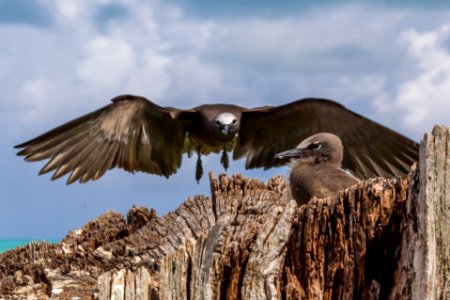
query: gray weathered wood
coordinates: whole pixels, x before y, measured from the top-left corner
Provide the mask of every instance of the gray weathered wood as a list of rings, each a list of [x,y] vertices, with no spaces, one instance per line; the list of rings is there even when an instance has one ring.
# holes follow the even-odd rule
[[[211,197],[199,196],[189,198],[176,210],[162,217],[144,208],[131,208],[127,221],[119,214],[110,211],[70,234],[59,245],[33,244],[0,255],[0,296],[7,298],[34,298],[88,299],[331,299],[449,299],[450,279],[450,129],[438,125],[422,142],[420,160],[417,169],[413,167],[409,177],[402,179],[371,179],[329,198],[312,200],[299,207],[287,197],[286,181],[280,176],[273,178],[266,184],[258,180],[245,178],[240,175],[211,177]]]
[[[365,258],[369,248],[375,241],[380,253],[371,254],[375,259],[383,259],[379,254],[389,250],[387,246],[392,241],[378,241],[379,237],[391,231],[398,232],[400,223],[390,224],[392,219],[401,220],[407,198],[408,180],[392,180],[376,179],[365,182],[333,198],[315,199],[298,208],[295,201],[286,202],[284,181],[280,178],[274,178],[266,186],[257,181],[245,179],[240,176],[231,177],[212,178],[213,199],[217,220],[209,230],[196,239],[184,239],[176,251],[162,257],[159,264],[160,270],[155,274],[154,281],[146,287],[155,289],[161,299],[335,299],[353,299],[358,296],[369,299],[382,299],[383,287],[389,285],[381,278],[373,278],[366,284],[367,277],[371,278],[370,270],[366,270]],[[114,278],[116,270],[98,281],[100,285],[104,279],[111,281],[110,276]],[[394,248],[386,262],[392,260]],[[378,263],[370,268],[377,268]]]
[[[450,299],[450,128],[442,126],[435,126],[432,133],[425,135],[420,147],[420,153],[419,172],[417,180],[411,187],[411,192],[407,204],[407,226],[403,238],[400,258],[393,290],[391,294],[391,299],[399,299],[400,297],[419,300]]]

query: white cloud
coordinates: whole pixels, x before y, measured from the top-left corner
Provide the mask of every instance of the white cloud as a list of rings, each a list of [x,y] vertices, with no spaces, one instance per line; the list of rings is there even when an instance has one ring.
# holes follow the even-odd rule
[[[390,103],[386,101],[384,104],[384,111],[391,110],[391,113],[395,113],[401,120],[404,126],[408,128],[410,132],[420,135],[431,130],[432,126],[436,124],[443,124],[450,125],[450,53],[448,47],[450,39],[450,25],[449,24],[438,27],[434,30],[421,32],[414,29],[405,30],[401,35],[401,40],[407,47],[407,62],[412,65],[411,72],[407,79],[400,83],[394,95],[394,101]]]
[[[78,78],[91,89],[97,89],[112,90],[119,86],[123,86],[128,78],[133,75],[135,59],[135,54],[134,49],[123,40],[104,37],[95,37],[85,48],[85,57],[80,63],[78,67]]]
[[[76,22],[81,24],[80,19],[87,19],[91,18],[95,15],[96,9],[105,5],[117,3],[120,4],[124,4],[124,2],[128,2],[128,4],[132,4],[137,1],[131,0],[60,0],[56,1],[52,0],[37,0],[47,7],[51,11],[53,16],[55,20],[64,24],[67,26],[69,23]]]
[[[45,111],[51,103],[51,98],[47,97],[51,92],[51,84],[44,79],[37,79],[25,82],[23,88],[21,92],[21,99],[27,99],[27,103],[22,103],[24,108],[19,116],[18,122],[23,123],[30,125],[34,124],[40,121],[40,116],[46,113]],[[32,105],[26,105],[30,103]]]
[[[249,107],[270,104],[277,104],[308,96],[333,98],[365,109],[368,116],[371,100],[381,119],[393,126],[415,126],[417,131],[427,130],[425,122],[443,114],[441,109],[427,108],[422,99],[431,97],[437,104],[441,103],[448,84],[448,55],[445,44],[449,28],[444,26],[438,30],[426,32],[411,30],[403,32],[401,43],[395,43],[399,34],[412,19],[425,19],[416,12],[392,10],[369,10],[363,5],[327,7],[293,15],[268,18],[258,16],[216,19],[193,18],[179,7],[158,2],[106,0],[55,1],[41,0],[52,13],[56,25],[52,28],[1,27],[0,64],[8,69],[0,69],[0,78],[5,78],[5,74],[16,79],[14,88],[1,88],[9,97],[18,99],[17,114],[22,117],[24,113],[34,116],[28,120],[45,120],[59,114],[59,120],[89,111],[107,103],[109,98],[122,93],[141,94],[162,105],[189,107],[208,101],[229,101]],[[95,11],[107,4],[120,4],[127,12],[126,17],[99,26]],[[46,99],[53,109],[38,109],[43,103],[37,98],[23,92],[29,88],[30,82],[47,82]],[[401,123],[388,112],[401,111]],[[415,70],[406,65],[413,62]],[[29,45],[33,45],[33,52],[28,51]],[[381,14],[384,21],[379,23]]]
[[[106,28],[97,27],[93,12],[104,2],[83,0],[79,1],[46,2],[58,25],[49,35],[48,29],[36,30],[32,42],[38,46],[33,55],[40,58],[33,63],[40,69],[31,78],[43,78],[59,86],[65,85],[66,101],[73,101],[74,95],[89,102],[93,99],[99,104],[116,93],[126,92],[135,93],[145,92],[148,97],[182,104],[186,107],[203,101],[229,99],[236,101],[246,100],[248,106],[262,104],[276,92],[280,92],[279,101],[284,101],[321,92],[325,98],[328,91],[322,87],[328,84],[331,89],[345,90],[349,83],[329,82],[326,74],[320,84],[314,69],[320,70],[328,66],[335,71],[342,71],[341,77],[352,78],[351,69],[345,70],[347,60],[333,56],[332,49],[345,45],[354,45],[360,49],[364,49],[368,34],[382,34],[370,26],[361,26],[361,33],[350,30],[353,26],[345,14],[364,15],[358,8],[345,8],[326,16],[321,12],[316,12],[297,18],[292,17],[269,19],[255,17],[249,18],[214,20],[189,19],[178,7],[132,1],[127,4],[129,14],[126,19],[108,24]],[[26,41],[31,35],[19,28],[13,28],[14,33]],[[11,58],[17,63],[28,54],[21,53]],[[328,17],[334,19],[338,25],[331,26],[325,21]],[[18,73],[19,81],[25,75]],[[339,36],[341,32],[347,32],[346,36]],[[47,95],[54,98],[64,95]],[[304,83],[300,89],[298,83]]]
[[[59,1],[55,2],[58,11],[62,18],[71,20],[75,20],[78,16],[79,17],[82,12],[83,14],[84,8],[83,1],[69,0],[61,0],[63,1]]]
[[[34,104],[37,106],[42,106],[47,105],[49,100],[48,95],[51,89],[51,87],[50,83],[43,79],[38,79],[27,82],[25,82],[23,90],[24,97],[29,98],[35,99]]]
[[[336,78],[336,86],[330,92],[330,94],[333,94],[335,99],[343,101],[350,103],[356,101],[363,101],[360,99],[365,99],[366,101],[371,100],[375,97],[381,93],[383,93],[386,87],[386,77],[382,74],[378,74],[370,74],[359,76],[352,76],[346,75],[339,77],[338,75]]]
[[[404,18],[404,14],[397,11],[383,11],[385,18],[383,22],[379,22],[379,16],[377,10],[369,11],[363,6],[348,5],[333,9],[325,7],[302,14],[280,18],[245,18],[231,21],[221,26],[220,35],[220,41],[212,45],[220,55],[231,56],[240,64],[252,65],[258,67],[300,72],[331,71],[346,71],[355,68],[353,64],[355,59],[359,62],[364,62],[365,72],[370,72],[373,66],[365,55],[375,55],[375,59],[383,59],[380,52],[380,42],[388,40],[399,22]]]
[[[178,7],[155,2],[99,0],[95,1],[84,0],[59,2],[40,0],[46,5],[54,18],[55,28],[43,28],[5,27],[0,29],[5,37],[1,47],[8,53],[8,70],[0,70],[0,73],[14,76],[16,85],[20,85],[16,90],[4,88],[10,95],[26,105],[17,107],[18,116],[33,115],[29,120],[45,120],[58,115],[58,120],[75,116],[106,104],[109,98],[122,93],[141,94],[162,105],[190,107],[209,101],[228,101],[249,107],[271,104],[275,105],[303,97],[313,96],[338,99],[347,103],[366,103],[390,92],[386,84],[390,80],[386,70],[396,57],[401,65],[395,44],[388,53],[383,45],[390,44],[408,13],[395,11],[370,11],[361,6],[343,6],[331,9],[325,14],[326,7],[291,16],[267,18],[259,16],[217,19],[192,18]],[[94,13],[104,5],[118,2],[127,12],[125,18],[99,25]],[[37,109],[43,105],[37,98],[17,92],[27,89],[26,85],[36,81],[51,83],[45,98],[52,104],[52,109]],[[33,52],[28,51],[29,45],[33,45]],[[384,22],[378,22],[382,13]]]
[[[122,92],[144,95],[153,98],[164,98],[164,94],[170,86],[172,80],[172,76],[169,72],[168,67],[172,62],[172,58],[166,55],[155,52],[153,49],[149,48],[141,51],[138,56],[134,66],[135,68],[130,72],[126,74],[128,81]]]

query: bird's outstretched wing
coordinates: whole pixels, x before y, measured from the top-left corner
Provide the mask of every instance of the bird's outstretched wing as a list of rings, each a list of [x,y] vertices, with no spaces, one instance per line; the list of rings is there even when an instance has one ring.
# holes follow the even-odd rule
[[[99,178],[108,170],[115,167],[122,168],[129,172],[140,171],[166,176],[167,177],[176,172],[181,163],[182,151],[186,134],[186,121],[179,117],[184,112],[173,108],[161,107],[142,97],[128,95],[124,95],[111,99],[113,103],[58,127],[33,139],[14,147],[23,149],[16,154],[25,156],[25,160],[29,161],[50,160],[39,173],[43,174],[55,170],[52,179],[56,179],[70,172],[67,182],[69,184],[78,180],[83,183],[89,180],[95,180]]]
[[[407,174],[412,163],[418,160],[418,144],[402,135],[347,109],[342,105],[330,100],[309,98],[276,107],[267,107],[245,111],[242,114],[240,129],[233,155],[234,160],[246,156],[246,168],[253,168],[261,167],[268,168],[281,165],[287,162],[273,159],[275,154],[295,147],[307,137],[320,132],[327,132],[335,134],[341,138],[344,148],[343,168],[347,169],[361,179],[377,176],[395,176]]]

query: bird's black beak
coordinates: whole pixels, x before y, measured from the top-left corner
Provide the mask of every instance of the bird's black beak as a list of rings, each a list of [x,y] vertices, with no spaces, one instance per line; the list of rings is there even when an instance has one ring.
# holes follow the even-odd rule
[[[277,154],[275,156],[276,159],[293,158],[297,158],[304,157],[306,154],[306,149],[299,148],[295,148],[295,149],[288,150]]]
[[[231,129],[229,125],[223,125],[223,127],[221,129],[223,134],[228,135],[230,131],[230,129]]]

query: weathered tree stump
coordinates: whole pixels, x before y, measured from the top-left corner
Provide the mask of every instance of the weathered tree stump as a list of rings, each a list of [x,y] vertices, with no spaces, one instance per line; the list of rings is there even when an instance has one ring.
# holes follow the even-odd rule
[[[329,198],[311,200],[308,204],[298,207],[295,201],[289,201],[284,180],[281,176],[272,178],[266,185],[258,180],[244,178],[240,175],[216,177],[210,173],[212,197],[197,196],[189,198],[175,211],[160,217],[144,208],[131,208],[127,221],[124,217],[111,211],[68,235],[60,244],[31,244],[0,255],[0,294],[7,298],[22,298],[27,297],[68,299],[74,296],[84,299],[390,299],[449,299],[450,253],[450,205],[449,128],[437,127],[422,141],[419,168],[413,168],[408,178],[387,180],[382,178],[371,179]]]
[[[426,134],[420,148],[419,172],[415,175],[415,179],[411,184],[411,192],[407,204],[404,234],[395,276],[395,280],[390,299],[450,299],[450,129],[443,126],[435,126],[431,134]]]

